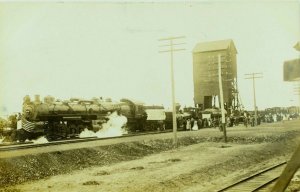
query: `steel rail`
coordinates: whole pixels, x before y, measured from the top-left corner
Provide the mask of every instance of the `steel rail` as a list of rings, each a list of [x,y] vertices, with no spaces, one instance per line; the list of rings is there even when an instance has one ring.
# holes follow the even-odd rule
[[[16,150],[33,148],[50,146],[53,145],[57,145],[66,144],[77,143],[93,141],[102,140],[115,139],[122,138],[139,136],[146,135],[151,135],[155,134],[168,133],[172,132],[172,130],[164,130],[166,131],[147,132],[131,134],[121,135],[123,136],[105,137],[100,138],[96,137],[92,137],[80,138],[64,140],[54,141],[49,142],[45,143],[27,143],[17,144],[10,145],[0,146],[0,152],[3,151],[9,151]]]
[[[246,185],[247,191],[247,192],[250,191],[254,192],[255,191],[259,191],[257,190],[261,189],[274,181],[279,178],[280,174],[280,173],[273,176],[271,177],[273,178],[266,178],[265,179],[264,174],[269,173],[287,164],[286,160],[285,162],[282,162],[276,165],[258,172],[248,177],[238,181],[228,186],[217,191],[217,192],[232,191],[244,191],[246,190],[242,190]],[[251,182],[255,184],[251,186]],[[243,184],[244,186],[244,187],[242,186]]]

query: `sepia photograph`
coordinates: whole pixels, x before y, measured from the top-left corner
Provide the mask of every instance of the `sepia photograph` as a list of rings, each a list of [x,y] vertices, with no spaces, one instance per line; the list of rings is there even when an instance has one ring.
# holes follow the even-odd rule
[[[189,1],[149,0],[107,1],[103,0],[85,1],[62,0],[56,1],[0,1],[0,192],[108,192],[225,192],[229,191],[248,192],[300,192],[300,0],[199,0]]]

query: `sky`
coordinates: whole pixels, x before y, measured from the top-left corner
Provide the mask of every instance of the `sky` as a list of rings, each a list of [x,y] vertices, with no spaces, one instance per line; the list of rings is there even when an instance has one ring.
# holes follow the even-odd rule
[[[173,36],[186,36],[176,42],[185,44],[177,46],[186,50],[174,53],[175,87],[176,101],[183,106],[193,106],[193,100],[192,51],[196,44],[202,42],[228,39],[232,39],[237,49],[238,85],[241,100],[246,109],[253,110],[253,97],[252,82],[246,79],[244,74],[254,72],[263,73],[263,78],[256,80],[256,97],[258,109],[262,109],[270,107],[298,105],[299,99],[293,92],[295,84],[283,81],[283,61],[299,58],[299,53],[293,47],[300,39],[300,1],[195,1],[187,3],[181,2],[140,2],[114,3],[95,2],[85,3],[66,2],[30,3],[20,2],[10,3],[0,2],[0,113],[4,115],[21,110],[24,95],[34,96],[36,94],[43,96],[51,95],[58,99],[67,99],[71,97],[79,97],[87,99],[94,97],[109,97],[116,101],[122,98],[130,98],[150,104],[164,105],[166,109],[171,106],[170,53],[158,53],[165,48],[159,46],[165,43],[157,39]]]

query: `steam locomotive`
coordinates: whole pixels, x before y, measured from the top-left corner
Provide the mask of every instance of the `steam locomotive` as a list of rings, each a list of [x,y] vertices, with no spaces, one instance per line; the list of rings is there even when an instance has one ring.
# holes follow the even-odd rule
[[[22,124],[21,128],[17,130],[17,140],[24,141],[27,139],[35,139],[42,135],[46,136],[48,140],[57,140],[77,136],[86,128],[89,130],[96,132],[101,129],[103,124],[109,120],[109,115],[114,112],[127,118],[126,128],[128,132],[147,131],[154,129],[164,129],[164,110],[162,106],[144,106],[143,103],[127,99],[121,99],[120,102],[113,102],[109,99],[105,100],[101,98],[94,98],[90,100],[84,100],[76,98],[72,98],[64,101],[56,100],[51,96],[44,97],[44,101],[42,102],[39,95],[36,95],[33,102],[29,96],[25,96],[23,102],[22,116],[21,120]]]

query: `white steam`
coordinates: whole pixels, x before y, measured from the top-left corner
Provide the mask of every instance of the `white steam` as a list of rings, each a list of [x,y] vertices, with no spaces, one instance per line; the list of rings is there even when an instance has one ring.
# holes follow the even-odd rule
[[[80,138],[92,137],[96,137],[96,133],[92,131],[87,129],[86,127],[79,135]]]
[[[17,123],[17,130],[22,129],[22,120],[18,120]]]
[[[127,118],[125,116],[119,115],[115,112],[109,116],[109,119],[106,123],[102,124],[102,129],[101,129],[98,131],[96,133],[87,129],[80,133],[79,137],[81,138],[88,137],[96,137],[100,138],[111,137],[120,136],[124,134],[127,134],[127,132],[124,128],[124,126],[127,122]]]
[[[33,143],[36,144],[48,143],[49,142],[44,135],[43,137],[41,137],[35,140],[32,140]]]

